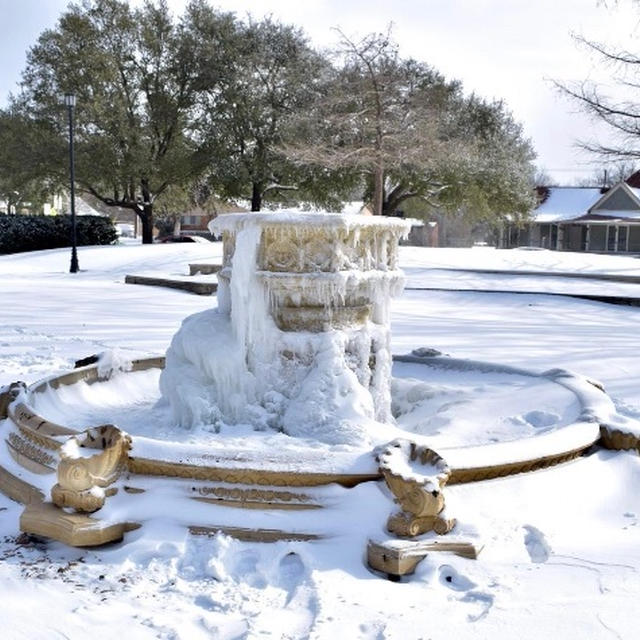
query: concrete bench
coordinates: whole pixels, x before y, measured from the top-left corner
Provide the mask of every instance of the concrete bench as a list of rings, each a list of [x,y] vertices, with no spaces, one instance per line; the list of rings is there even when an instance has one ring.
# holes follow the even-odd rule
[[[196,263],[192,264],[189,264],[190,274],[191,276],[199,274],[205,275],[209,275],[216,274],[221,270],[222,266],[221,264],[215,264]]]
[[[125,275],[125,283],[152,286],[159,286],[177,289],[186,291],[200,295],[211,295],[217,291],[217,283],[180,280],[176,280],[165,278],[131,275]]]

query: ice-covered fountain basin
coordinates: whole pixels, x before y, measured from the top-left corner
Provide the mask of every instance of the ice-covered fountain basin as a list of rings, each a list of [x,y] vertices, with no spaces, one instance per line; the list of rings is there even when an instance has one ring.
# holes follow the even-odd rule
[[[238,233],[251,227],[260,229],[259,246],[256,253],[255,275],[268,292],[272,316],[280,329],[290,331],[317,331],[361,325],[371,318],[375,323],[386,324],[388,317],[388,300],[401,292],[404,282],[403,274],[398,268],[398,241],[410,231],[411,221],[395,218],[354,215],[277,212],[273,213],[229,214],[218,217],[208,225],[212,233],[223,236],[223,269],[219,274],[218,308],[229,311],[231,305],[230,284]]]
[[[397,240],[406,235],[414,221],[397,218],[357,215],[276,212],[272,213],[227,214],[216,217],[208,226],[213,234],[222,235],[224,244],[223,266],[230,266],[234,248],[232,241],[238,231],[249,226],[258,225],[264,230],[258,258],[258,269],[279,272],[334,272],[353,269],[366,271],[371,269],[386,270],[397,268]]]
[[[407,409],[399,421],[412,420],[411,434],[394,428],[389,429],[389,440],[402,435],[429,445],[437,437],[438,449],[453,468],[453,483],[462,469],[498,466],[572,452],[588,446],[598,439],[598,422],[610,419],[611,403],[607,396],[580,377],[553,372],[548,376],[496,365],[441,358],[395,363],[394,391],[406,387],[394,402],[412,403],[415,411],[425,419],[424,432],[415,424],[416,415]],[[236,427],[215,434],[205,430],[186,431],[172,425],[167,407],[156,406],[158,367],[146,371],[117,373],[111,379],[99,381],[92,378],[69,385],[35,385],[29,402],[40,415],[71,427],[79,428],[106,422],[114,422],[132,434],[132,454],[179,461],[200,460],[199,464],[213,463],[224,452],[235,451],[236,465],[246,464],[248,458],[263,461],[266,467],[277,468],[285,464],[298,471],[314,469],[333,473],[376,474],[375,453],[370,449],[338,446],[266,432],[255,432],[248,428],[238,432]],[[546,396],[546,412],[557,416],[556,424],[541,428],[530,414],[536,403],[532,398],[531,390],[539,397]],[[407,386],[427,385],[434,393],[425,406],[425,388],[419,389],[418,397],[407,400]],[[440,434],[434,434],[429,418],[444,414],[449,422]],[[474,415],[478,416],[476,432],[470,436],[469,428]],[[476,446],[458,446],[466,436]],[[492,410],[492,415],[479,415],[478,410]],[[513,397],[500,408],[506,393]]]

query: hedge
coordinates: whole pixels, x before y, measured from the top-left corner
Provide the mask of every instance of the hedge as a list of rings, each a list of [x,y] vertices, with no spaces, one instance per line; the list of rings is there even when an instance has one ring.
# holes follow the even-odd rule
[[[71,246],[71,215],[57,215],[53,216],[12,214],[9,215],[0,215],[0,254],[13,253],[58,248]],[[116,230],[110,218],[99,216],[84,215],[76,217],[77,246],[113,244],[117,238]]]

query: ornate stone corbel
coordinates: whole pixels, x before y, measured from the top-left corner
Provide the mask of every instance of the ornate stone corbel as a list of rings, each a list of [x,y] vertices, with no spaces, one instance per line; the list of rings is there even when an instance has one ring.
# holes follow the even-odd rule
[[[0,387],[0,420],[4,419],[8,417],[8,407],[17,397],[22,391],[26,391],[26,383],[18,381],[11,384],[5,387]]]
[[[69,507],[82,512],[92,512],[101,508],[104,504],[106,497],[117,492],[115,488],[105,489],[116,481],[126,466],[131,441],[129,436],[113,425],[105,425],[89,429],[69,439],[60,449],[60,461],[57,468],[57,476],[58,482],[51,490],[52,501],[59,507]],[[92,450],[98,450],[99,453],[85,455]]]
[[[401,537],[413,537],[432,530],[439,534],[448,533],[455,525],[455,519],[447,518],[444,514],[445,500],[443,488],[450,476],[450,470],[445,461],[435,452],[427,447],[419,446],[407,440],[399,439],[389,444],[379,456],[379,467],[390,490],[403,510],[392,515],[387,522],[387,530]]]

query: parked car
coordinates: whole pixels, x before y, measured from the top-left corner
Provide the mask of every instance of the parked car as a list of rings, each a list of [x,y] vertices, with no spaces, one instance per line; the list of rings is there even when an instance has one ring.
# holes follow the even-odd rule
[[[183,243],[187,242],[200,243],[210,243],[211,241],[201,236],[193,235],[182,234],[178,236],[169,235],[171,236],[164,236],[156,238],[155,243]]]
[[[134,238],[134,225],[127,223],[115,223],[116,232],[119,237],[128,238]]]

